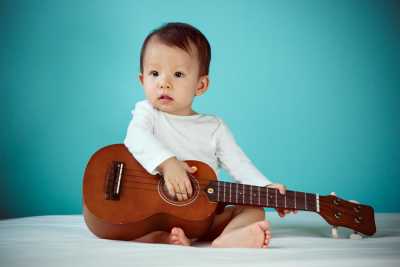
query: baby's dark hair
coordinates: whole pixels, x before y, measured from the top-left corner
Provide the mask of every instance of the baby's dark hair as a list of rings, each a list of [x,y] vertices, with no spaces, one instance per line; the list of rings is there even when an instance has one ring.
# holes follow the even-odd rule
[[[183,23],[173,22],[175,23],[167,23],[158,28],[154,30],[146,37],[144,41],[141,49],[140,60],[140,72],[143,73],[143,63],[146,47],[150,39],[155,36],[163,43],[168,46],[177,47],[189,53],[190,53],[190,42],[196,47],[198,53],[199,67],[199,76],[208,75],[209,71],[209,67],[211,58],[211,48],[209,43],[205,36],[197,29],[189,24]]]

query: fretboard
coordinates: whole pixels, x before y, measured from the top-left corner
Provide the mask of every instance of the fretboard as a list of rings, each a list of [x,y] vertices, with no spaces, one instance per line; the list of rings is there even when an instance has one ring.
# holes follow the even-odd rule
[[[205,190],[210,201],[221,202],[228,204],[244,205],[264,207],[280,208],[300,210],[319,212],[318,194],[299,192],[287,190],[285,195],[281,195],[277,189],[250,185],[218,181],[212,181]]]

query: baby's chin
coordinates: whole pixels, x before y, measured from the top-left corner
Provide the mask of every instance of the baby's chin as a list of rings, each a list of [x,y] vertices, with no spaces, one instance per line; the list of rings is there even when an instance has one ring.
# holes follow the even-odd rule
[[[194,115],[195,113],[191,110],[184,111],[182,110],[177,109],[175,106],[171,105],[153,105],[154,108],[160,111],[173,115],[181,116],[185,116]]]
[[[175,110],[173,106],[170,104],[164,104],[157,102],[155,103],[153,103],[153,107],[158,110],[164,112],[172,114],[174,114]]]

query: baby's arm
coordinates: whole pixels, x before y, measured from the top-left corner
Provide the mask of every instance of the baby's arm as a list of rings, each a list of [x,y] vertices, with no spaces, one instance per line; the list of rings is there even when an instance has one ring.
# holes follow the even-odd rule
[[[260,186],[266,186],[270,188],[278,189],[281,194],[286,194],[286,187],[282,184],[273,183],[268,180],[252,163],[236,142],[233,136],[226,125],[221,121],[220,127],[217,131],[217,154],[221,165],[233,178],[242,183],[250,184]],[[292,210],[276,208],[278,213],[282,218],[287,213],[291,212]]]
[[[167,159],[176,156],[156,138],[153,133],[154,129],[154,116],[155,116],[153,108],[146,100],[136,103],[135,108],[132,112],[132,119],[128,127],[127,134],[124,143],[125,145],[139,163],[151,174],[157,174],[157,166]]]
[[[241,183],[250,184],[260,186],[265,186],[273,183],[266,177],[255,167],[251,161],[236,142],[233,136],[228,128],[221,119],[219,127],[216,132],[216,139],[217,149],[216,153],[221,167],[227,171],[233,179]]]
[[[154,108],[146,101],[142,101],[137,103],[133,112],[132,113],[133,117],[129,125],[124,143],[125,145],[135,158],[149,173],[156,174],[159,172],[163,175],[166,186],[170,195],[175,196],[180,200],[184,200],[188,198],[192,193],[192,189],[190,181],[186,173],[187,171],[192,172],[193,170],[187,166],[187,164],[176,159],[175,155],[164,146],[153,134],[154,120]]]

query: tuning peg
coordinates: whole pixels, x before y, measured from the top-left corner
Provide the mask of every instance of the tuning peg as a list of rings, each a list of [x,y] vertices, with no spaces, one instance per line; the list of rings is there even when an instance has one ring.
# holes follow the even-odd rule
[[[349,235],[349,238],[353,240],[358,240],[364,238],[357,232],[355,231]],[[337,239],[339,238],[338,232],[338,228],[335,226],[333,226],[331,230],[331,234],[332,238]],[[354,200],[350,200],[348,201],[355,204],[359,204],[359,202]],[[330,195],[335,196],[336,196],[336,193],[332,191]]]
[[[337,239],[339,238],[338,234],[337,227],[333,226],[331,230],[331,232],[332,238]]]
[[[338,234],[337,227],[333,226],[331,230],[331,232],[332,238],[337,239],[339,238]],[[331,192],[330,196],[331,195],[336,196],[336,193],[335,192]]]
[[[354,231],[353,233],[349,235],[349,238],[353,240],[359,240],[363,238],[358,232]],[[358,201],[354,200],[349,200],[349,202],[356,204],[361,204]]]

